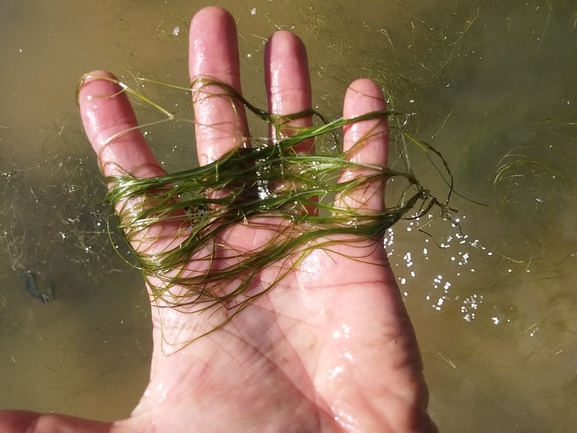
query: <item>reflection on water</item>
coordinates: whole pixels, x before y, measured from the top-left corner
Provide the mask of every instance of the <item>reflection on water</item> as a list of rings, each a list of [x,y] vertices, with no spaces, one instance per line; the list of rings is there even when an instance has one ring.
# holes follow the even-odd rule
[[[459,193],[488,205],[484,207],[456,196],[453,205],[459,209],[460,229],[434,217],[395,225],[386,238],[389,255],[419,336],[431,392],[431,408],[442,431],[577,431],[575,364],[577,349],[576,281],[577,239],[574,167],[577,137],[576,87],[573,77],[577,64],[576,9],[573,1],[436,1],[363,2],[363,8],[344,2],[269,0],[250,2],[220,1],[238,17],[243,65],[243,85],[248,98],[263,105],[262,70],[263,39],[276,29],[291,29],[304,38],[309,50],[317,108],[332,117],[338,116],[345,83],[359,76],[371,76],[383,85],[394,108],[408,114],[408,128],[443,151],[456,175]],[[101,202],[103,187],[87,143],[82,134],[74,101],[74,85],[83,72],[106,67],[129,81],[133,73],[176,84],[186,83],[187,21],[204,3],[180,0],[156,6],[136,1],[50,1],[36,6],[14,1],[0,3],[0,22],[3,89],[0,126],[0,407],[62,412],[107,420],[127,415],[138,399],[147,378],[150,347],[147,300],[140,278],[115,253],[106,233],[107,214]],[[172,122],[145,129],[145,133],[169,171],[186,167],[185,154],[194,163],[190,124]],[[189,114],[188,96],[148,86],[146,94],[183,118]],[[26,292],[24,271],[34,271],[42,288],[54,282],[56,299],[46,305]],[[423,183],[442,187],[423,155],[414,155],[411,164]],[[142,121],[160,117],[141,108]]]

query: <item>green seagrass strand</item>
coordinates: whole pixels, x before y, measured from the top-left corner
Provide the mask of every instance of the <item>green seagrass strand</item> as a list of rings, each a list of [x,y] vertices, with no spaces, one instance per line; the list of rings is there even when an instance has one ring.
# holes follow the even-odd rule
[[[109,192],[106,197],[117,216],[121,228],[156,299],[175,307],[190,307],[186,311],[204,311],[212,307],[223,307],[238,312],[259,296],[272,289],[313,248],[328,248],[344,235],[348,241],[379,241],[390,227],[415,207],[421,216],[437,205],[443,214],[448,211],[447,203],[440,203],[421,185],[410,171],[406,173],[382,167],[351,162],[349,158],[356,146],[348,152],[334,152],[330,154],[297,154],[293,148],[304,140],[318,139],[328,134],[335,138],[338,131],[346,125],[361,121],[379,119],[385,121],[393,112],[375,111],[350,119],[339,119],[329,122],[312,110],[288,116],[275,116],[253,106],[228,86],[207,78],[196,83],[196,92],[202,91],[207,84],[218,84],[226,91],[224,96],[239,101],[259,117],[276,128],[279,141],[268,145],[253,143],[253,148],[237,148],[211,164],[176,173],[150,178],[137,178],[130,174],[108,177]],[[403,178],[407,186],[395,204],[379,212],[362,212],[353,208],[336,208],[333,197],[346,196],[371,184],[384,184],[391,178]],[[271,232],[270,240],[256,250],[246,251],[226,250],[226,259],[215,266],[220,251],[225,247],[227,230],[239,224]],[[154,238],[147,239],[148,233],[158,233],[153,228],[168,223],[176,229],[168,234],[178,239],[178,243],[162,252],[148,253],[137,246],[139,242],[155,242]],[[261,271],[271,265],[279,267],[278,277],[260,291],[247,293],[250,284]],[[320,125],[291,130],[291,135],[282,134],[290,120],[315,114],[324,123]],[[440,154],[428,145],[420,144],[410,135],[410,141],[440,157],[449,179],[448,185],[452,190],[452,176]],[[347,181],[339,181],[342,172],[361,170],[364,175]],[[311,208],[320,209],[318,214],[306,213]],[[356,144],[361,147],[368,136]]]
[[[192,287],[201,280],[216,282],[239,277],[248,269],[261,269],[273,260],[281,260],[313,240],[337,234],[353,234],[362,239],[373,239],[381,237],[389,227],[397,221],[421,199],[428,199],[428,192],[421,187],[412,176],[381,167],[356,164],[345,159],[343,154],[333,156],[323,155],[300,155],[293,152],[291,147],[300,142],[292,136],[275,145],[254,149],[238,149],[209,165],[165,176],[139,179],[129,175],[107,178],[111,188],[107,198],[116,209],[119,203],[130,203],[133,198],[146,197],[137,208],[132,207],[119,214],[120,225],[130,239],[132,231],[145,231],[152,225],[176,215],[189,227],[189,235],[175,251],[156,254],[151,259],[136,250],[143,271],[149,274],[163,275],[178,266],[183,265],[231,225],[249,223],[253,217],[272,216],[287,219],[300,226],[301,234],[296,238],[288,240],[283,237],[272,241],[261,250],[244,257],[232,267],[206,275],[191,278],[187,285]],[[415,194],[403,203],[379,213],[363,214],[353,209],[338,209],[324,200],[324,196],[340,194],[345,195],[370,182],[383,182],[392,177],[404,177],[417,188]],[[336,181],[340,171],[371,168],[371,175],[340,183]],[[290,185],[291,187],[276,188],[269,196],[259,196],[259,186],[263,181],[271,185]],[[308,205],[322,207],[330,216],[309,215],[301,211]],[[358,120],[333,122],[333,128]],[[209,299],[214,299],[214,292],[202,289]],[[308,137],[316,135],[308,129],[303,136]],[[224,193],[215,196],[215,190]],[[321,195],[320,202],[314,201]]]

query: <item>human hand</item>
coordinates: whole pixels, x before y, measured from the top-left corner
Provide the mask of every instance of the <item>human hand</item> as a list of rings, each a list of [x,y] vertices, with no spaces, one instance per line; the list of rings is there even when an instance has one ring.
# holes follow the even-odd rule
[[[414,333],[383,248],[375,248],[374,240],[349,242],[345,240],[331,245],[331,252],[315,248],[272,290],[259,297],[224,327],[166,355],[166,342],[189,342],[213,327],[215,315],[194,313],[152,305],[154,347],[150,382],[141,401],[130,418],[112,423],[102,423],[55,415],[39,415],[26,412],[7,412],[0,416],[0,431],[16,432],[72,431],[117,433],[134,432],[316,432],[436,432],[435,427],[426,412],[428,393],[422,374],[422,364]],[[94,95],[116,95],[120,90],[117,84],[94,76],[109,74],[99,71],[86,81],[79,94],[80,107],[86,131],[106,176],[127,172],[143,178],[165,174],[138,130],[117,135],[136,126],[136,118],[124,93],[108,98],[90,98]],[[233,18],[221,9],[212,7],[201,10],[192,20],[190,36],[190,80],[207,75],[241,91],[236,30]],[[304,111],[311,107],[311,95],[305,49],[300,40],[290,32],[278,32],[269,40],[266,51],[269,112],[282,115]],[[244,142],[249,133],[245,115],[235,111],[228,100],[213,97],[194,100],[198,157],[202,165],[212,162]],[[355,162],[386,166],[388,141],[386,125],[364,120],[346,127],[343,146],[348,150],[372,128],[368,142],[353,155]],[[385,110],[384,98],[378,86],[369,80],[356,80],[346,92],[343,116],[348,119],[372,111]],[[382,211],[383,200],[377,196],[383,185],[373,185],[340,198],[342,206],[356,206],[361,212]],[[231,228],[225,240],[240,249],[263,245],[263,232],[249,224]],[[147,251],[163,251],[175,243],[164,236],[153,245],[146,245]],[[275,271],[263,270],[251,285],[274,279]],[[311,119],[298,119],[291,126],[310,126]],[[307,142],[298,149],[306,153]],[[356,176],[352,171],[342,176]]]

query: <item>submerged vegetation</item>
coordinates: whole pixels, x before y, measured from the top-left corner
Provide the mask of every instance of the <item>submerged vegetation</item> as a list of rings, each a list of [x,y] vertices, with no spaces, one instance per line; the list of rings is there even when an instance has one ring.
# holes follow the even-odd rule
[[[453,187],[452,175],[442,155],[428,144],[420,141],[401,128],[389,127],[397,144],[406,147],[413,145],[426,153],[445,181],[448,192],[443,200],[438,199],[418,181],[405,159],[405,171],[354,162],[351,156],[367,143],[373,134],[382,134],[384,124],[399,113],[375,111],[354,118],[329,121],[313,110],[286,116],[273,115],[254,106],[229,86],[208,78],[200,78],[190,87],[210,98],[206,87],[218,85],[232,104],[240,103],[276,131],[276,141],[251,137],[251,148],[237,148],[210,164],[192,169],[150,178],[139,178],[129,173],[106,177],[109,188],[107,199],[117,216],[118,223],[149,286],[153,300],[159,305],[184,309],[188,312],[201,312],[215,307],[230,310],[218,327],[231,320],[236,313],[273,288],[313,249],[327,249],[342,240],[381,243],[386,230],[402,218],[415,219],[427,214],[436,206],[442,217],[451,219],[449,203]],[[337,150],[342,127],[365,120],[376,120],[376,125],[347,151]],[[229,240],[236,225],[267,232],[267,240],[253,249]],[[349,198],[360,190],[366,195],[379,194],[381,211],[365,210],[361,203],[350,203]],[[278,268],[278,275],[255,292],[249,289],[254,278],[269,265]],[[309,116],[317,118],[316,126],[297,128],[287,126],[290,121]],[[172,115],[126,85],[106,77],[97,77],[119,83],[123,90],[159,108],[172,120]],[[294,148],[306,140],[315,140],[316,153],[299,153]],[[385,203],[384,190],[386,182],[397,179],[396,192],[388,191]],[[157,241],[168,246],[159,249],[154,245]]]
[[[0,280],[6,279],[16,281],[19,289],[30,291],[31,284],[27,276],[30,271],[36,274],[41,282],[54,280],[59,287],[75,278],[85,281],[104,281],[123,264],[114,253],[107,236],[107,208],[99,198],[105,190],[99,178],[97,168],[87,162],[92,156],[87,150],[71,146],[68,128],[63,127],[56,140],[52,138],[33,159],[24,163],[14,156],[0,152],[0,193],[2,200],[0,207]],[[121,240],[117,234],[112,233],[116,244]]]
[[[431,248],[431,238],[415,235],[414,229],[431,219],[400,221],[386,233],[388,257],[418,333],[431,393],[431,408],[441,430],[478,432],[515,430],[570,431],[577,425],[577,382],[574,377],[577,348],[577,274],[571,271],[577,264],[577,184],[575,176],[576,144],[577,1],[571,0],[486,1],[447,2],[442,0],[369,2],[282,0],[271,2],[228,2],[238,17],[245,95],[261,105],[262,37],[279,28],[291,30],[306,40],[318,108],[331,119],[338,115],[342,89],[353,79],[365,75],[377,81],[387,93],[389,107],[413,116],[395,116],[389,122],[434,143],[448,161],[460,189],[491,206],[469,206],[454,197],[467,235],[457,238],[454,229],[436,219],[427,229],[446,250]],[[4,81],[10,84],[0,122],[0,297],[3,358],[2,395],[5,405],[26,407],[43,395],[42,411],[58,410],[76,416],[112,419],[128,416],[138,402],[129,381],[136,380],[140,391],[149,378],[150,316],[139,275],[126,271],[106,235],[107,206],[94,206],[106,192],[74,114],[63,131],[57,117],[76,112],[68,90],[76,68],[86,69],[101,61],[116,71],[129,70],[164,81],[186,83],[187,22],[195,8],[194,2],[177,0],[169,2],[69,2],[64,9],[60,2],[48,1],[46,8],[31,8],[18,1],[6,16],[15,31],[6,32]],[[166,170],[175,173],[195,159],[189,124],[173,121],[142,129]],[[190,109],[190,95],[132,84],[129,71],[120,79],[169,110]],[[22,268],[35,270],[43,289],[54,278],[58,299],[45,306],[25,292]],[[422,185],[438,193],[436,175],[423,164],[424,151],[411,155],[410,164]],[[75,18],[84,14],[95,23],[79,32]],[[334,140],[329,134],[317,137],[320,149],[324,143],[332,153]],[[401,187],[398,177],[387,184],[388,200]],[[391,168],[407,172],[401,159],[391,158]],[[145,124],[151,112],[140,104],[139,119]],[[394,129],[391,133],[403,153],[403,137]],[[127,259],[126,247],[113,236]]]

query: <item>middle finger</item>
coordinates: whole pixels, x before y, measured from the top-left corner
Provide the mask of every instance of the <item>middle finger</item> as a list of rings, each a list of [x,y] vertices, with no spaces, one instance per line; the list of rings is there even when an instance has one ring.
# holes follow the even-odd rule
[[[217,7],[208,7],[197,13],[191,22],[189,60],[189,72],[192,85],[198,158],[201,166],[215,161],[236,147],[249,147],[248,130],[245,111],[242,102],[232,97],[227,90],[217,84],[207,84],[197,78],[208,78],[228,85],[241,95],[239,58],[236,27],[233,17],[226,11]]]

